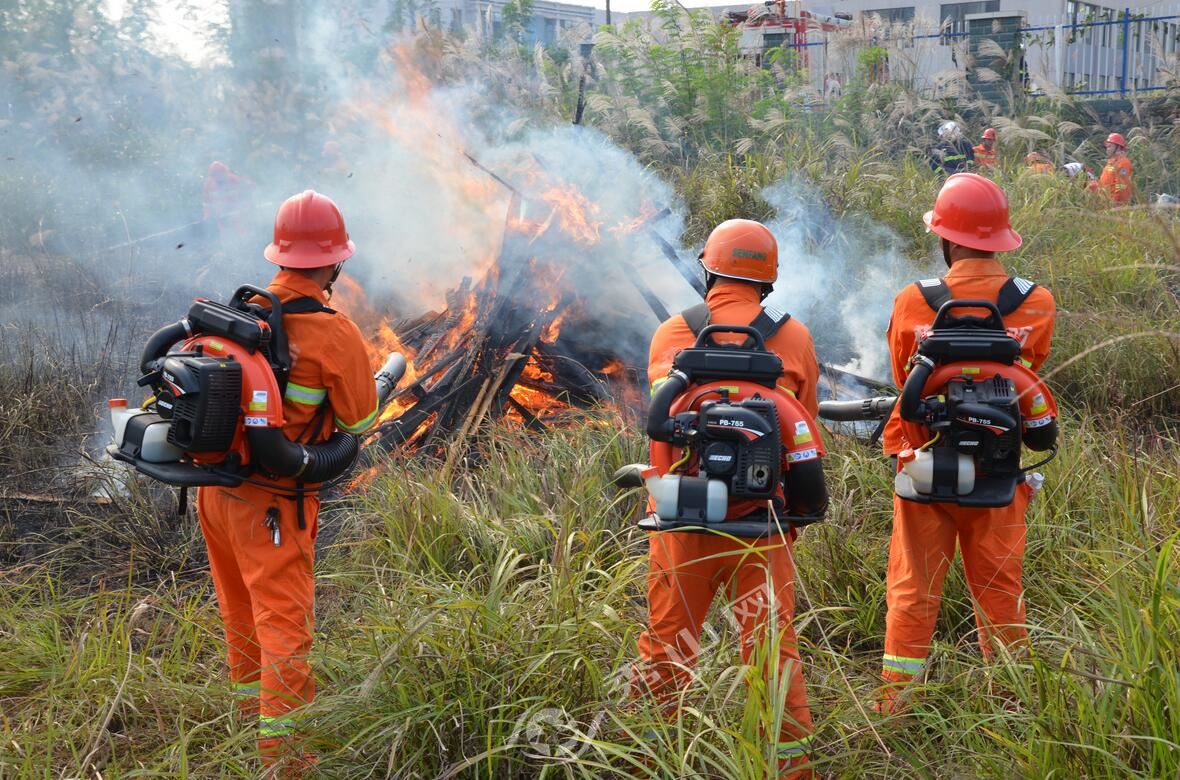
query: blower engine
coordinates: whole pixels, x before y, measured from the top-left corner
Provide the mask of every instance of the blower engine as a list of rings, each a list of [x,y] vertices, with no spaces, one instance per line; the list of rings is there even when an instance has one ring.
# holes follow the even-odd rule
[[[999,310],[993,302],[973,300],[951,300],[941,306],[930,331],[919,341],[909,374],[896,402],[907,440],[927,442],[918,448],[899,452],[894,487],[899,498],[922,503],[945,502],[972,507],[1001,507],[1012,503],[1017,487],[1027,472],[1053,459],[1057,434],[1055,403],[1046,386],[1028,369],[1016,362],[1021,350],[1019,342],[1007,333]],[[867,419],[890,413],[889,397],[850,402],[821,403],[821,417],[838,420]],[[1030,467],[1020,466],[1021,445],[1037,451],[1051,450],[1049,457]],[[968,308],[987,309],[987,317],[951,317],[951,311]]]
[[[784,371],[779,357],[767,351],[761,334],[754,327],[713,325],[703,328],[694,347],[678,352],[669,375],[653,394],[647,424],[654,466],[629,465],[615,473],[618,485],[647,487],[653,514],[639,523],[646,530],[721,530],[734,536],[761,537],[776,530],[774,520],[800,526],[822,520],[826,502],[818,436],[814,424],[796,399],[774,388]],[[747,334],[755,346],[749,348],[711,343],[711,335],[720,331]],[[793,445],[784,447],[783,427]],[[768,501],[776,508],[773,514],[765,509]]]
[[[208,485],[237,486],[256,472],[271,477],[292,477],[312,485],[337,478],[350,468],[360,448],[357,437],[337,430],[322,444],[305,444],[288,440],[283,432],[282,402],[291,361],[281,316],[324,310],[314,299],[300,299],[283,304],[272,292],[247,285],[238,289],[228,305],[197,298],[185,319],[160,329],[149,339],[142,356],[140,386],[150,387],[155,394],[142,409],[128,410],[124,398],[110,401],[115,438],[107,450],[112,457],[161,482],[183,488]],[[375,378],[381,403],[387,400],[406,366],[403,356],[393,353]],[[257,295],[269,300],[270,308],[248,302]]]

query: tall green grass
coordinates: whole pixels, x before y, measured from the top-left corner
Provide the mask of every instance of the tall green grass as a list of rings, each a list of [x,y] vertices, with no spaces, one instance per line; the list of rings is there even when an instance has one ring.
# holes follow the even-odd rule
[[[645,618],[643,538],[632,528],[639,497],[618,494],[606,484],[613,467],[642,456],[642,441],[609,417],[592,417],[563,436],[543,439],[521,431],[490,429],[472,459],[456,463],[453,484],[439,482],[437,468],[415,461],[391,463],[364,491],[334,506],[324,518],[336,541],[321,557],[316,658],[321,693],[308,712],[325,777],[758,777],[766,761],[764,733],[781,719],[781,689],[767,687],[737,660],[737,639],[719,603],[710,617],[697,682],[685,694],[683,719],[671,724],[627,697],[624,676]],[[828,523],[803,532],[795,551],[800,584],[797,620],[817,731],[818,768],[841,777],[1049,776],[1174,777],[1180,768],[1180,563],[1176,511],[1180,503],[1180,450],[1172,438],[1137,443],[1121,424],[1067,419],[1063,454],[1045,469],[1047,481],[1031,507],[1026,582],[1033,653],[984,665],[976,649],[971,601],[957,569],[948,579],[930,672],[910,715],[886,719],[865,715],[876,679],[883,628],[883,576],[890,516],[887,465],[855,441],[834,440],[827,467],[835,502]],[[219,626],[205,581],[164,577],[151,585],[110,582],[98,590],[65,585],[35,568],[7,572],[0,593],[0,775],[48,777],[99,769],[106,776],[248,776],[254,765],[250,735],[228,717],[232,704],[222,670]]]

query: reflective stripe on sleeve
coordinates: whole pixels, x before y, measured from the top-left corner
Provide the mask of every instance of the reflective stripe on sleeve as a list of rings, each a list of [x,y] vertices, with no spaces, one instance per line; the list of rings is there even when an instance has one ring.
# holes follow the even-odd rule
[[[316,388],[304,386],[288,381],[287,387],[283,399],[299,404],[313,406],[318,406],[322,404],[327,396],[327,390],[323,388]]]
[[[375,408],[371,413],[357,423],[350,425],[342,421],[339,417],[335,417],[335,423],[337,427],[346,432],[352,434],[358,434],[364,432],[375,422],[379,410]]]
[[[883,654],[883,666],[886,670],[898,672],[905,674],[914,675],[921,671],[924,665],[926,659],[896,656],[895,655]]]

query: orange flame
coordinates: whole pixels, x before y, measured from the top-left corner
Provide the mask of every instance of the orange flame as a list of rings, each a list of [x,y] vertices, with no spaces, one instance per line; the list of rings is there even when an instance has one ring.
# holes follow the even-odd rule
[[[547,189],[541,194],[541,198],[553,207],[562,231],[574,240],[584,244],[594,244],[600,240],[599,231],[602,222],[593,219],[600,211],[599,207],[573,187],[559,187],[555,186]]]
[[[640,214],[632,220],[620,223],[610,228],[610,232],[616,236],[620,237],[634,233],[645,225],[657,212],[656,208],[650,203],[644,203],[640,210]]]

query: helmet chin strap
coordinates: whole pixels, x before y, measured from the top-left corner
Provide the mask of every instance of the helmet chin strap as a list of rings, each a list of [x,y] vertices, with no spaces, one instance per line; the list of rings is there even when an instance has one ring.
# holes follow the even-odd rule
[[[335,265],[333,273],[324,289],[326,297],[330,300],[333,292],[333,286],[342,271],[343,263],[342,262]]]

